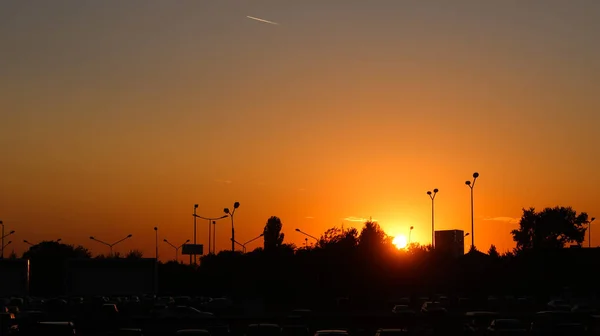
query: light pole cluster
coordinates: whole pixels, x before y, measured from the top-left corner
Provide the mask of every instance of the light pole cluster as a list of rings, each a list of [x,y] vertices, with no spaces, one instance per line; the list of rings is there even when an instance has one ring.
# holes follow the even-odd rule
[[[474,230],[474,189],[475,183],[478,177],[479,177],[479,173],[475,172],[472,176],[473,176],[473,180],[468,180],[464,183],[470,188],[471,202],[471,230],[470,234],[471,238],[471,250],[475,249]],[[439,190],[437,188],[432,191],[427,191],[427,194],[431,200],[431,227],[432,225],[431,234],[432,234],[431,241],[432,248],[435,248],[435,236],[434,205],[435,198]],[[411,225],[409,233],[409,245],[410,243],[410,233],[414,229]],[[469,236],[469,233],[465,233],[465,237]]]
[[[228,208],[224,208],[224,215],[219,217],[211,217],[201,216],[197,214],[198,204],[194,204],[193,213],[193,244],[197,246],[197,219],[206,220],[208,224],[208,253],[216,253],[216,227],[217,221],[230,217],[231,219],[231,231],[232,251],[234,251],[235,243],[238,243],[235,241],[234,218],[235,211],[239,208],[240,204],[239,202],[235,202],[233,206],[233,211]],[[193,257],[193,264],[197,263],[197,256],[195,253],[192,255],[190,255],[190,265],[192,262]]]
[[[224,215],[220,217],[212,218],[205,217],[194,214],[195,217],[203,220],[207,220],[208,222],[208,253],[215,253],[216,241],[216,221],[227,218],[229,216],[225,215]]]
[[[90,236],[89,239],[97,242],[109,247],[110,251],[110,256],[113,256],[113,247],[122,242],[132,237],[132,234],[130,234],[125,237],[113,243],[108,243],[98,239],[93,236]]]

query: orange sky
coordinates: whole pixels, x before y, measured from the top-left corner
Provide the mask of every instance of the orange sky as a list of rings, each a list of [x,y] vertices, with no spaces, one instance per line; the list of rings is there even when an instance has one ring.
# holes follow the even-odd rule
[[[160,227],[160,236],[178,244],[191,238],[193,203],[199,203],[202,216],[218,216],[236,200],[242,204],[236,215],[236,239],[243,242],[258,235],[271,214],[282,218],[287,241],[302,245],[305,237],[293,231],[296,226],[315,236],[334,225],[361,225],[344,219],[374,217],[390,235],[406,234],[413,224],[413,240],[429,244],[431,213],[427,189],[440,188],[436,201],[436,228],[470,230],[469,189],[463,184],[475,170],[480,173],[475,197],[476,245],[486,251],[493,242],[502,251],[514,247],[509,234],[523,207],[567,205],[600,217],[594,189],[600,185],[597,131],[600,126],[600,48],[597,43],[600,21],[597,1],[550,1],[527,5],[433,2],[421,5],[386,1],[289,2],[261,1],[175,2],[149,1],[39,4],[35,6],[18,2],[0,3],[0,38],[3,42],[0,81],[0,220],[17,233],[9,250],[24,251],[23,238],[33,242],[51,238],[85,245],[100,254],[108,249],[87,239],[91,235],[110,242],[131,233],[134,237],[115,249],[122,252],[136,247],[153,257],[155,225]],[[228,223],[220,223],[217,233],[217,249],[230,247]],[[247,19],[246,14],[281,23],[278,27]],[[198,240],[204,244],[208,233],[205,222],[200,222]],[[173,250],[162,242],[159,250],[163,258],[172,257]]]

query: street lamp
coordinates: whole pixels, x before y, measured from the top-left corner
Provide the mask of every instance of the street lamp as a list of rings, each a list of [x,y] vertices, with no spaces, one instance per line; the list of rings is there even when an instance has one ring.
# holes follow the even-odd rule
[[[592,217],[588,222],[588,232],[589,236],[588,247],[591,248],[592,237],[591,234],[591,224],[595,219],[595,217]]]
[[[411,242],[411,235],[414,228],[414,226],[410,226],[409,231],[409,236],[408,243],[410,246]]]
[[[305,232],[304,232],[298,228],[297,228],[294,230],[304,235],[313,239],[317,242],[320,241],[317,238]]]
[[[110,249],[110,256],[114,255],[113,254],[113,247],[118,244],[132,237],[132,234],[130,234],[128,235],[122,239],[111,244],[105,242],[95,238],[96,237],[91,236],[89,237],[91,241],[92,240],[98,242],[109,247]]]
[[[243,252],[246,253],[246,245],[264,236],[264,233],[261,233],[260,235],[248,241],[243,244],[241,244],[243,247]]]
[[[166,239],[163,239],[164,242],[168,244],[175,249],[175,261],[178,262],[178,252],[181,247],[191,241],[189,239],[187,240],[182,244],[178,246],[176,246],[171,243]]]
[[[31,246],[39,245],[39,242],[38,244],[34,244],[30,242],[27,240],[23,240],[23,242]],[[51,241],[49,242],[53,242],[58,243],[62,241],[62,240],[60,237],[59,239]]]
[[[232,210],[231,212],[229,208],[224,208],[224,212],[225,214],[230,216],[231,220],[231,241],[232,243],[231,248],[232,252],[235,251],[235,243],[237,243],[235,240],[234,221],[234,215],[237,208],[239,208],[240,204],[239,202],[235,202],[234,204],[233,211]]]
[[[1,241],[0,245],[2,245],[0,260],[4,258],[4,247],[3,249],[4,243],[4,236],[5,236],[4,232],[5,228],[3,223],[4,222],[0,220],[0,225],[2,226],[0,235],[1,239]]]
[[[427,196],[428,194],[430,198],[432,203],[432,210],[431,208],[432,214],[432,219],[431,217],[432,225],[432,233],[431,231],[432,237],[432,248],[436,247],[435,246],[435,238],[434,219],[434,200],[439,190],[436,188],[437,189],[433,189],[433,192],[429,191],[427,191]]]
[[[213,237],[216,235],[215,234],[211,227],[211,221],[213,225],[216,224],[216,221],[219,220],[229,217],[226,215],[224,215],[220,217],[212,218],[205,217],[194,214],[195,217],[200,219],[207,220],[208,222],[208,253],[215,252],[214,243],[211,250],[211,240],[217,239]],[[211,233],[212,230],[212,235]]]
[[[4,259],[4,247],[11,243],[4,244],[4,242],[5,238],[15,233],[14,229],[7,234],[4,234],[4,225],[0,220],[0,224],[2,224],[2,231],[1,242],[2,248],[0,252],[0,259]]]
[[[2,251],[4,251],[4,248],[11,244],[12,242],[13,241],[9,241],[4,245],[2,247]]]
[[[473,250],[475,249],[474,232],[474,196],[473,192],[476,181],[476,180],[479,176],[479,173],[475,172],[474,174],[473,172],[473,180],[471,181],[468,180],[464,183],[470,188],[471,202],[471,249]]]
[[[154,227],[155,235],[155,258],[158,263],[158,227]]]
[[[245,253],[245,249],[244,245],[235,240],[232,240],[232,244],[234,247],[236,243],[238,245],[242,248],[242,252]],[[235,251],[234,249],[233,251]]]
[[[193,217],[193,244],[196,245],[196,238],[197,240],[196,233],[196,213],[198,206],[198,204],[194,204]],[[195,253],[192,255],[190,255],[190,266],[192,263],[192,257],[194,261],[194,264],[196,264],[196,255]]]
[[[464,234],[464,237],[466,237],[470,235],[471,234],[467,232],[467,233]]]

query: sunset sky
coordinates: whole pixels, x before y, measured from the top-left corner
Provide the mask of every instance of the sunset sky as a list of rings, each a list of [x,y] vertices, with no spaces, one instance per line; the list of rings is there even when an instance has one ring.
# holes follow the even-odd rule
[[[477,170],[481,175],[475,188],[475,245],[485,252],[493,242],[501,252],[514,247],[509,231],[515,227],[522,208],[562,205],[600,217],[598,198],[600,154],[600,2],[596,0],[493,1],[309,0],[185,0],[27,1],[9,0],[0,2],[0,218],[9,230],[17,230],[6,252],[27,250],[22,240],[37,241],[62,238],[64,242],[87,245],[94,253],[106,253],[109,249],[88,239],[91,234],[104,241],[116,241],[130,233],[134,236],[114,250],[122,252],[139,247],[151,258],[154,254],[154,225],[160,228],[160,238],[179,244],[192,237],[194,202],[201,216],[219,216],[236,201],[242,203],[236,214],[236,240],[244,242],[260,234],[269,215],[282,218],[286,241],[303,245],[305,237],[293,230],[297,227],[316,236],[331,226],[358,226],[372,215],[390,235],[407,235],[413,225],[412,241],[431,243],[431,202],[425,191],[440,188],[436,201],[436,228],[470,230],[469,190],[464,183]],[[230,248],[230,225],[223,220],[217,227],[217,249]],[[207,242],[207,222],[198,222],[198,243]],[[173,258],[173,249],[160,242],[161,259]],[[247,15],[279,23],[275,25],[247,19]],[[600,246],[599,222],[592,242]]]

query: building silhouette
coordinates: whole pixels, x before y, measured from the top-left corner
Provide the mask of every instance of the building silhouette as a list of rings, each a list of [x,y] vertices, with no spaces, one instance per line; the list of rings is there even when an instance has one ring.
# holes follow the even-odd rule
[[[456,230],[441,230],[435,231],[435,247],[436,251],[456,257],[464,256],[464,231],[454,229]]]

